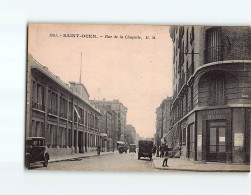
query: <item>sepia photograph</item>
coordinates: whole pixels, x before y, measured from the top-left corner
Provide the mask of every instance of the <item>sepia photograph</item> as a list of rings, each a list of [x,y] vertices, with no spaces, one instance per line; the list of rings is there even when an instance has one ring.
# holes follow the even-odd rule
[[[250,137],[251,115],[251,28],[247,26],[238,26],[138,25],[66,24],[53,24],[29,23],[28,29],[26,88],[25,137],[25,160],[24,165],[29,172],[35,170],[72,171],[159,172],[250,172]]]

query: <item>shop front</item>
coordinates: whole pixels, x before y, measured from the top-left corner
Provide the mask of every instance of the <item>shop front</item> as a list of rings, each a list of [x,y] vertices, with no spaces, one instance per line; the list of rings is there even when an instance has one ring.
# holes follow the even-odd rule
[[[237,163],[242,164],[251,162],[248,158],[250,151],[249,146],[250,124],[250,120],[244,120],[250,117],[250,113],[248,108],[228,108],[224,109],[218,108],[219,109],[214,109],[199,111],[197,111],[197,160],[204,163],[209,162],[230,163]]]

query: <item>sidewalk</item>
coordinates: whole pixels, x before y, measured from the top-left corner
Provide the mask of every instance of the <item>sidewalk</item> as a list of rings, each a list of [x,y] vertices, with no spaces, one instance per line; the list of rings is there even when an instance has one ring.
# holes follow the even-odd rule
[[[250,172],[250,166],[248,165],[242,165],[218,163],[212,163],[200,164],[196,162],[191,161],[186,159],[178,158],[169,158],[168,161],[168,167],[162,167],[163,159],[164,158],[154,157],[153,158],[153,164],[154,168],[161,170],[180,171],[185,171],[204,172]]]
[[[59,156],[55,156],[51,157],[51,160],[50,158],[49,163],[51,163],[63,161],[69,161],[82,160],[80,159],[96,156],[98,156],[96,151],[94,152],[89,152],[81,153],[70,155]],[[118,151],[113,151],[115,152],[102,152],[101,151],[100,156],[112,154],[116,153]]]

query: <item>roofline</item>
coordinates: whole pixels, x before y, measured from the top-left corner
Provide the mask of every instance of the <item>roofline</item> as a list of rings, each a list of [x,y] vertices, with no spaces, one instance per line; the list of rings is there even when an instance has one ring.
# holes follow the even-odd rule
[[[76,82],[72,81],[69,81],[70,84],[78,84],[82,85],[87,93],[87,94],[90,98],[89,92],[88,94],[88,91],[83,83]]]
[[[70,86],[62,81],[59,77],[55,75],[50,71],[49,70],[46,66],[44,66],[37,61],[33,58],[32,58],[35,63],[32,63],[31,65],[31,69],[33,69],[34,68],[39,70],[39,71],[43,73],[51,79],[62,87],[69,92],[69,93],[78,98],[85,103],[91,108],[95,111],[99,113],[101,115],[102,115],[98,109],[96,108],[91,104],[85,100],[77,94],[72,91]]]

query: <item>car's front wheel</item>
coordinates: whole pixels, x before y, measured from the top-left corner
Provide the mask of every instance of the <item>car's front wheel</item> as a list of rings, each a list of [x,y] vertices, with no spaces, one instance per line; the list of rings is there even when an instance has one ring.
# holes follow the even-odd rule
[[[46,167],[48,166],[48,156],[46,154],[45,159],[43,163],[43,166]]]

